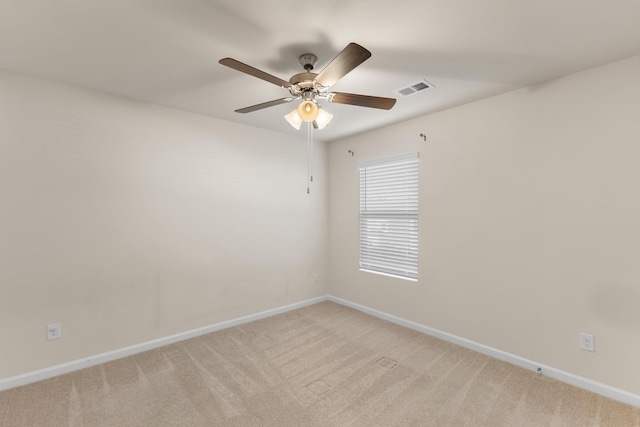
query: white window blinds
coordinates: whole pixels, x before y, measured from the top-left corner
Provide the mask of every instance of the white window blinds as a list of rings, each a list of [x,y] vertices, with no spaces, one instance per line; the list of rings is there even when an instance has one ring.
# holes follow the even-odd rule
[[[418,153],[415,154],[359,164],[360,214],[360,269],[417,280],[418,274]]]

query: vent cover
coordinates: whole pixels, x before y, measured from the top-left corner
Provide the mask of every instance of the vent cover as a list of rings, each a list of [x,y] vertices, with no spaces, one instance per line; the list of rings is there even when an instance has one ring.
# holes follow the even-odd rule
[[[405,87],[395,90],[396,93],[402,96],[408,96],[427,89],[434,86],[434,85],[423,79],[423,80]]]

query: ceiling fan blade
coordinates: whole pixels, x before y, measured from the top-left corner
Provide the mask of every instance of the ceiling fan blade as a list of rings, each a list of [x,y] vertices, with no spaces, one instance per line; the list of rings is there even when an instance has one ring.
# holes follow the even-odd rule
[[[397,99],[363,95],[346,93],[335,92],[328,98],[330,102],[342,104],[347,104],[359,106],[389,110],[395,105]]]
[[[291,86],[290,82],[283,80],[270,74],[243,63],[231,58],[224,58],[219,61],[220,65],[221,64],[239,71],[250,75],[274,84],[282,87],[287,88]]]
[[[325,87],[331,86],[370,57],[372,53],[363,47],[355,43],[350,43],[319,73],[315,80],[319,84]]]
[[[247,113],[274,106],[290,102],[295,98],[287,97],[289,98],[284,98],[271,101],[247,107],[240,109],[234,111],[240,113]]]

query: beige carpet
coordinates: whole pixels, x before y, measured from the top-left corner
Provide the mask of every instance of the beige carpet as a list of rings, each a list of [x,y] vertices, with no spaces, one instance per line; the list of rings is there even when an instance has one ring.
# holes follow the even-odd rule
[[[0,425],[5,426],[390,426],[640,426],[640,410],[585,391],[330,302],[316,305],[204,336],[77,372],[0,393]]]

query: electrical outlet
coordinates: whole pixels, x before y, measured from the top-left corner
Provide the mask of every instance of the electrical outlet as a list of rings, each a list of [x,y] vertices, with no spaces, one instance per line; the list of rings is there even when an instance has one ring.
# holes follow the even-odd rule
[[[53,340],[61,338],[61,327],[60,323],[57,323],[53,324],[47,325],[47,340]]]
[[[580,339],[579,348],[583,350],[594,352],[595,352],[595,345],[594,336],[590,334],[582,333],[579,334]]]

